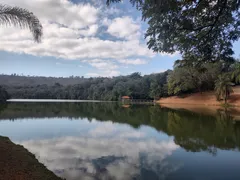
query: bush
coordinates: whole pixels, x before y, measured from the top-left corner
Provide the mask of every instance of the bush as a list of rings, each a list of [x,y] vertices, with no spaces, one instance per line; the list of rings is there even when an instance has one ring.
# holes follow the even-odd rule
[[[0,86],[0,102],[6,102],[7,99],[9,99],[9,96],[6,90]]]

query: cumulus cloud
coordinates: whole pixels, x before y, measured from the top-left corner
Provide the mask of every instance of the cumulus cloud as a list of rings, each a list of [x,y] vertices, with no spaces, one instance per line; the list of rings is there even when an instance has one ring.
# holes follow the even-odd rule
[[[90,77],[115,77],[120,75],[120,71],[116,70],[106,70],[104,71],[99,72],[101,73],[97,73],[89,72],[91,73],[86,73],[85,76]]]
[[[97,22],[99,13],[99,9],[98,8],[86,3],[85,4],[79,3],[80,4],[75,4],[70,1],[66,0],[34,0],[34,2],[31,0],[1,0],[2,3],[14,6],[18,6],[29,10],[39,17],[41,21],[46,22],[55,22],[64,25],[68,26],[70,28],[84,28]]]
[[[119,59],[118,62],[123,64],[130,65],[141,65],[146,64],[149,62],[147,60],[141,59]]]
[[[86,76],[97,77],[101,76],[102,77],[112,77],[120,75],[119,66],[114,62],[109,60],[99,59],[93,59],[91,60],[83,60],[83,62],[87,63],[93,67],[99,70],[102,73],[89,73],[85,74]]]
[[[134,39],[139,39],[140,33],[140,28],[141,26],[135,22],[133,20],[131,17],[126,16],[124,17],[120,17],[116,18],[109,24],[107,32],[111,33],[110,34],[119,38]],[[105,21],[107,20],[104,21],[107,23],[109,23]]]
[[[114,62],[106,60],[98,59],[94,59],[92,60],[84,60],[82,61],[90,64],[90,65],[98,69],[103,70],[114,70],[118,68],[118,67]]]
[[[100,74],[96,73],[86,73],[85,76],[90,77],[100,77]]]
[[[60,58],[69,59],[94,58],[123,58],[133,56],[145,56],[149,57],[154,55],[151,51],[146,48],[145,44],[141,44],[139,41],[133,40],[117,41],[103,40],[95,36],[101,23],[98,19],[99,9],[89,4],[83,3],[75,4],[67,0],[44,0],[46,1],[38,0],[34,1],[34,3],[30,0],[25,0],[21,1],[15,0],[2,1],[3,4],[17,5],[21,7],[26,8],[35,13],[40,19],[43,25],[44,31],[44,35],[42,43],[40,44],[33,43],[31,35],[28,30],[16,30],[16,28],[1,28],[0,33],[0,38],[1,42],[0,49],[1,50],[19,53],[24,53],[39,56],[52,56]],[[120,32],[120,36],[127,36],[136,31],[139,26],[132,24],[130,27],[129,32]],[[130,21],[130,18],[124,18],[124,21]],[[118,23],[122,20],[118,20],[112,24]],[[116,30],[113,32],[117,33]]]
[[[148,59],[157,55],[147,48],[146,44],[140,40],[141,30],[141,25],[139,20],[133,20],[130,16],[117,17],[123,13],[115,7],[107,8],[102,1],[78,1],[77,3],[67,0],[34,0],[34,2],[31,0],[0,0],[0,3],[25,8],[29,10],[38,16],[43,26],[43,36],[42,43],[38,44],[33,42],[31,33],[25,29],[17,29],[14,27],[4,27],[0,28],[0,50],[17,53],[23,53],[38,56],[47,56],[59,58],[66,60],[76,60],[83,61],[96,68],[100,71],[98,72],[89,72],[88,75],[103,76],[116,76],[120,74],[117,62],[121,64],[132,65],[146,64],[148,62],[142,59]],[[118,38],[114,40],[108,36],[111,35]],[[92,62],[96,59],[103,62]],[[103,32],[104,36],[101,36]]]

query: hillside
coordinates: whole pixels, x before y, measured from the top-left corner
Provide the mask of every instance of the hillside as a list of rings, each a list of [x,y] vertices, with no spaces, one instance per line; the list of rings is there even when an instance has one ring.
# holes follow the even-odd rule
[[[56,83],[58,83],[65,86],[70,85],[78,84],[87,81],[87,78],[81,77],[50,77],[32,76],[28,76],[10,75],[0,75],[0,85],[5,86],[10,86],[8,85],[15,86],[21,86],[25,85],[25,86],[29,85],[33,86],[46,84],[47,85],[53,85]]]
[[[215,95],[214,91],[209,91],[211,92],[196,93],[190,94],[183,97],[175,96],[165,98],[161,98],[158,102],[158,103],[163,104],[170,104],[177,105],[181,104],[186,105],[204,105],[217,106],[221,105],[222,102],[217,101]],[[233,88],[233,92],[234,91],[231,95],[228,101],[228,103],[234,106],[240,106],[240,86],[237,86]]]
[[[122,96],[130,96],[135,99],[153,99],[157,90],[160,96],[164,96],[167,94],[167,90],[165,89],[167,82],[167,77],[171,71],[166,71],[166,72],[147,75],[142,76],[140,73],[133,73],[129,75],[125,76],[119,76],[110,78],[100,77],[93,78],[75,77],[70,77],[66,78],[60,77],[59,78],[53,77],[35,77],[29,76],[7,75],[0,75],[0,84],[9,94],[10,98],[15,99],[68,99],[91,100],[100,100],[115,101],[121,99]]]

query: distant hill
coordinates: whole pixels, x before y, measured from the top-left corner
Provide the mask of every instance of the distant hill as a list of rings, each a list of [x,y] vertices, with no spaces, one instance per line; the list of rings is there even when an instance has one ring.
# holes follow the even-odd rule
[[[119,76],[111,78],[103,77],[90,78],[78,77],[70,77],[66,78],[62,77],[43,77],[11,75],[0,75],[0,84],[8,93],[12,99],[68,99],[91,100],[103,100],[112,101],[121,100],[121,96],[129,96],[135,99],[153,99],[157,93],[159,97],[160,96],[167,96],[167,77],[171,71],[169,70],[162,73],[159,73],[141,76],[141,74],[137,72],[131,74],[126,76]]]
[[[29,85],[33,86],[46,84],[47,85],[53,85],[56,83],[58,83],[65,86],[70,85],[79,84],[85,82],[83,81],[88,81],[89,78],[79,77],[66,77],[68,78],[62,77],[50,77],[32,76],[28,76],[10,75],[0,75],[0,85],[13,86],[18,86]]]

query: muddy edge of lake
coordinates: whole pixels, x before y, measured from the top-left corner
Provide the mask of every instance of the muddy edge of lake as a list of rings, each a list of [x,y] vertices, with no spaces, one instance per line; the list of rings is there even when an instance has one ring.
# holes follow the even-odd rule
[[[0,136],[0,171],[1,177],[0,175],[0,180],[7,180],[5,179],[12,180],[62,180],[61,178],[57,177],[54,173],[50,171],[42,164],[35,158],[35,156],[26,149],[23,146],[14,144],[11,140],[7,137]]]

